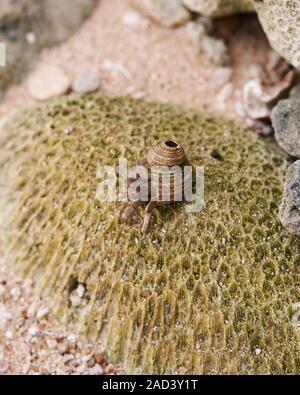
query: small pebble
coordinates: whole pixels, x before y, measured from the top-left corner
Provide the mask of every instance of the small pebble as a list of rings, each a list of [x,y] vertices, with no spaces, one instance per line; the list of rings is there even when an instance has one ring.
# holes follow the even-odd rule
[[[40,331],[38,327],[34,326],[30,327],[28,330],[28,334],[30,337],[34,337],[40,334]]]
[[[64,343],[59,343],[57,347],[60,354],[65,354],[68,348],[66,344]]]
[[[27,43],[32,45],[33,44],[36,42],[36,36],[34,32],[28,32],[26,35],[26,41]]]
[[[58,96],[65,94],[69,91],[71,83],[67,75],[59,68],[54,66],[46,65],[42,65],[33,72],[28,81],[28,89],[30,94],[34,99],[42,101]]]
[[[84,372],[86,369],[86,364],[83,364],[79,366],[78,367],[76,370],[78,374],[80,374],[84,373]]]
[[[257,348],[255,349],[255,353],[258,357],[261,353],[261,349]]]
[[[70,342],[75,342],[76,340],[76,335],[74,334],[70,334],[69,336],[68,334],[67,341]]]
[[[85,75],[81,75],[74,80],[72,86],[72,90],[77,93],[91,93],[96,91],[100,88],[101,82],[101,81],[100,77],[96,74],[83,74]]]
[[[57,347],[57,341],[54,339],[47,339],[47,341],[46,342],[49,349],[56,349]]]
[[[91,354],[87,355],[86,355],[82,357],[82,362],[86,362],[90,361],[93,357],[93,355]]]
[[[7,364],[0,362],[0,373],[3,374],[7,372],[9,368],[9,366]]]
[[[270,109],[266,100],[261,81],[258,79],[248,81],[244,86],[243,93],[243,104],[245,113],[253,120],[266,119],[270,118]]]
[[[78,285],[76,292],[77,290],[77,295],[81,298],[83,297],[85,292],[85,288],[83,284],[79,284],[79,287]]]
[[[67,135],[69,135],[73,133],[75,129],[73,126],[67,126],[69,127],[65,128],[64,133]]]
[[[93,374],[96,375],[103,375],[103,368],[98,364],[97,364],[91,369]]]
[[[12,289],[11,292],[11,296],[12,296],[14,300],[16,300],[21,296],[21,292],[19,288],[16,287]]]
[[[71,354],[65,354],[63,357],[63,361],[65,364],[69,362],[74,359],[74,356]]]
[[[43,309],[39,309],[36,314],[36,318],[39,320],[40,320],[44,318],[48,315],[49,311],[49,308],[41,308]]]
[[[87,366],[90,368],[94,367],[95,365],[95,361],[94,357],[91,357],[87,362]]]
[[[73,307],[79,307],[82,301],[82,298],[78,296],[77,292],[75,291],[73,291],[70,296],[70,300]]]
[[[5,336],[6,338],[11,340],[12,338],[13,340],[13,332],[9,330],[5,332]]]
[[[36,310],[36,306],[35,303],[33,303],[26,309],[26,313],[27,317],[31,317],[35,315]]]
[[[122,19],[124,24],[129,26],[133,26],[138,24],[141,20],[141,16],[138,12],[132,11],[128,12],[127,12],[124,14]]]

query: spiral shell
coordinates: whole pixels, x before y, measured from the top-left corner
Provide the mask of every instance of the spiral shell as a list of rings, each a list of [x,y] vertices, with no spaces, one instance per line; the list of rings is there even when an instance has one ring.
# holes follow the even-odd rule
[[[147,162],[151,169],[151,185],[154,191],[156,201],[162,204],[171,203],[175,201],[182,201],[184,185],[187,180],[184,177],[184,166],[187,162],[186,154],[182,146],[175,141],[170,140],[165,142],[164,142],[150,150],[147,156]]]
[[[186,155],[184,149],[176,141],[170,140],[160,144],[149,151],[148,156],[147,154],[147,159],[149,166],[166,166],[170,167],[177,166],[182,166],[186,160]]]

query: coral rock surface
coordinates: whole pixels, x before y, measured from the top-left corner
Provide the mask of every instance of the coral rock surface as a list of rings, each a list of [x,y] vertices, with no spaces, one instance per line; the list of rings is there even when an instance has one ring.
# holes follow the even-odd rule
[[[272,373],[300,373],[299,336],[292,320],[294,303],[299,302],[299,281],[300,247],[297,237],[288,234],[276,217],[282,194],[282,182],[288,163],[281,150],[229,121],[199,111],[123,98],[89,97],[70,97],[51,102],[7,120],[0,130],[0,220],[5,262],[24,274],[36,280],[39,292],[62,319],[75,322],[90,338],[103,340],[111,361],[121,361],[128,373]],[[120,157],[127,157],[131,164],[145,155],[149,148],[170,137],[180,141],[193,165],[205,167],[205,210],[189,215],[181,204],[167,206],[155,212],[154,226],[147,236],[141,236],[139,218],[131,224],[121,224],[117,215],[123,204],[98,202],[95,196],[98,185],[97,172],[100,165],[117,165]],[[85,289],[85,303],[72,305],[69,298],[80,283]]]

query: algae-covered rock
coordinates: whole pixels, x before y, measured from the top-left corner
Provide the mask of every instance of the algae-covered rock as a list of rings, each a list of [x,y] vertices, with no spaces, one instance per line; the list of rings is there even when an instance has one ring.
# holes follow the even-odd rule
[[[288,164],[281,151],[230,121],[194,110],[124,98],[88,97],[68,97],[27,111],[7,121],[0,130],[0,220],[5,262],[36,281],[37,288],[63,319],[76,321],[80,329],[93,339],[102,339],[112,362],[122,362],[127,372],[163,373],[300,373],[299,338],[292,322],[293,304],[299,302],[299,279],[300,249],[299,240],[285,231],[277,219],[284,175]],[[98,202],[95,196],[98,181],[96,176],[99,165],[116,165],[120,156],[125,157],[132,163],[144,156],[149,147],[171,136],[181,142],[194,166],[205,166],[205,208],[201,213],[188,214],[180,204],[163,207],[156,211],[153,228],[146,237],[141,234],[142,211],[131,224],[121,224],[117,216],[121,204]],[[89,299],[77,307],[71,305],[69,295],[81,283],[87,291]]]
[[[0,41],[6,45],[7,51],[7,66],[4,68],[0,68],[0,96],[10,83],[18,82],[43,48],[51,46],[66,39],[79,27],[82,22],[91,12],[95,4],[95,0],[17,0],[1,0],[0,11]]]

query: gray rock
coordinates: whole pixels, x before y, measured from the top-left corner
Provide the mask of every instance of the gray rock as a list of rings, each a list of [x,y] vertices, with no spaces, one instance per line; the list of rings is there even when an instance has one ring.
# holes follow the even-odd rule
[[[294,163],[294,164],[290,166],[287,172],[285,185],[284,190],[284,195],[283,200],[279,209],[279,218],[282,224],[290,233],[295,235],[300,236],[300,159]]]
[[[298,99],[300,102],[300,84],[299,84],[293,88],[290,93],[290,98],[292,98],[296,100]]]
[[[290,155],[297,158],[300,158],[300,95],[297,87],[297,91],[295,89],[289,99],[279,101],[275,107],[272,112],[272,122],[275,132],[275,137],[280,147]]]
[[[72,86],[72,90],[77,93],[91,93],[96,91],[100,88],[101,82],[101,81],[100,77],[96,74],[83,74],[85,75],[81,75],[74,80]]]

